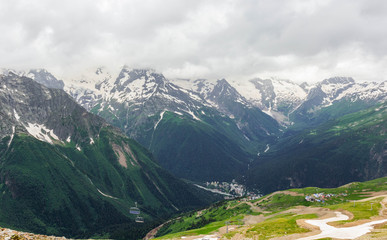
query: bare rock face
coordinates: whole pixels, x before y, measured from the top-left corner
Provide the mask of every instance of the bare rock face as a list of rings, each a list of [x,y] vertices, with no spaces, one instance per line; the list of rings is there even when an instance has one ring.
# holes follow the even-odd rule
[[[91,129],[90,125],[102,127],[104,121],[100,118],[89,113],[85,109],[80,106],[69,96],[63,90],[47,88],[29,78],[19,76],[11,73],[8,75],[0,75],[0,104],[2,107],[0,113],[1,122],[0,135],[0,139],[9,134],[10,136],[14,131],[28,133],[41,140],[46,140],[47,142],[56,141],[66,141],[70,136],[70,140],[79,141],[88,137],[93,137],[95,134],[95,129]],[[79,128],[85,128],[87,133],[83,137],[76,129]]]
[[[37,82],[49,88],[60,89],[62,89],[63,91],[64,86],[64,82],[61,80],[59,80],[51,74],[51,73],[44,69],[32,69],[25,75],[30,78],[31,78]]]
[[[18,239],[25,240],[29,239],[34,240],[39,240],[43,239],[48,240],[62,240],[69,239],[64,237],[50,236],[44,235],[18,231],[6,228],[0,228],[0,239]]]

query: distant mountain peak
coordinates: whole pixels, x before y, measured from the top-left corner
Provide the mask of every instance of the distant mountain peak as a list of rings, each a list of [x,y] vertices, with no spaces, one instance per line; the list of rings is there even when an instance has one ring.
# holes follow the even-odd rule
[[[24,76],[31,78],[37,82],[49,88],[62,89],[64,88],[64,82],[61,80],[59,80],[56,78],[49,72],[45,69],[32,69]]]
[[[235,88],[231,86],[229,82],[225,79],[223,78],[224,79],[217,80],[217,82],[212,91],[207,98],[212,99],[210,100],[215,100],[217,99],[222,101],[226,100],[227,97],[229,101],[235,101],[243,103],[246,105],[249,105],[245,99],[239,93]]]
[[[228,81],[224,78],[217,80],[217,84],[222,84],[228,85],[232,86],[227,82]]]
[[[49,72],[45,69],[41,68],[36,69],[32,69],[27,72],[28,71],[10,69],[2,68],[4,69],[0,69],[0,74],[7,75],[13,75],[26,77],[30,78],[43,85],[49,88],[62,89],[63,89],[65,84],[62,80],[59,80],[55,77]]]
[[[113,95],[112,97],[121,101],[129,101],[135,99],[147,99],[154,94],[159,90],[164,89],[167,81],[162,74],[158,73],[151,69],[130,69],[124,67],[119,74],[114,83],[110,91]]]
[[[355,83],[355,80],[351,77],[334,77],[326,79],[325,79],[320,83],[323,84],[351,84]]]
[[[104,67],[98,67],[96,71],[95,72],[96,75],[99,75],[103,73],[104,71]]]
[[[57,89],[50,89],[34,81],[30,78],[14,74],[10,74],[0,78],[1,85],[6,87],[4,91],[0,91],[0,104],[3,106],[2,113],[8,116],[5,120],[4,132],[0,131],[0,138],[4,137],[4,133],[8,133],[13,126],[25,133],[28,133],[37,139],[51,143],[57,141],[62,142],[70,136],[74,139],[81,139],[80,135],[75,131],[74,126],[70,124],[65,126],[62,120],[68,118],[75,111],[84,112],[83,119],[90,115],[82,108],[69,96],[64,91]],[[95,117],[93,121],[102,123],[102,119]],[[75,124],[82,125],[81,121]]]
[[[0,70],[0,74],[3,75],[12,75],[23,76],[24,72],[22,71],[18,71],[14,69],[2,68]]]

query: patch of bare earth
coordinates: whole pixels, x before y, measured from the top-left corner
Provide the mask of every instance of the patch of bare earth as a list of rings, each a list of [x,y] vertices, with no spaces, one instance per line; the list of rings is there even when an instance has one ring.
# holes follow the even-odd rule
[[[119,162],[120,165],[126,168],[127,168],[126,156],[125,156],[124,152],[123,152],[121,147],[115,144],[112,144],[113,151],[114,151],[118,158]]]
[[[30,240],[64,240],[68,238],[62,237],[51,236],[36,234],[30,233],[17,231],[5,228],[0,228],[0,239],[11,239]]]
[[[143,239],[144,240],[149,240],[155,238],[156,235],[159,230],[166,224],[167,224],[173,220],[170,220],[166,222],[153,229],[149,232],[146,235]],[[181,217],[177,218],[178,219]]]
[[[134,161],[138,164],[136,165],[139,165],[139,163],[137,159],[133,153],[133,152],[130,147],[126,144],[124,144],[124,148],[126,152],[130,155],[133,160]],[[134,165],[133,162],[132,165]]]

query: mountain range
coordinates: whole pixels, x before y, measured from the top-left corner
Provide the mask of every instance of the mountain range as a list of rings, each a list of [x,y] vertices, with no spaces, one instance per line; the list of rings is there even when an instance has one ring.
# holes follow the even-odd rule
[[[0,200],[0,222],[1,226],[47,234],[84,237],[95,235],[113,236],[124,228],[128,238],[137,238],[153,224],[173,214],[206,205],[218,198],[209,193],[174,177],[155,162],[151,153],[142,146],[122,133],[120,129],[112,126],[100,117],[88,112],[71,97],[61,89],[48,88],[27,77],[17,75],[12,73],[0,76],[0,189],[2,193]],[[128,213],[130,208],[134,206],[136,201],[147,224],[143,226],[134,223],[135,216]]]
[[[90,112],[98,115],[113,125],[121,129],[128,136],[136,140],[151,151],[160,165],[176,176],[197,182],[210,181],[228,181],[238,177],[246,182],[246,176],[252,175],[252,169],[260,169],[265,159],[278,159],[279,149],[286,145],[288,150],[282,152],[283,158],[290,159],[294,153],[291,149],[300,149],[299,145],[288,145],[299,140],[308,132],[316,132],[315,138],[320,140],[321,127],[349,114],[356,113],[365,118],[360,112],[369,110],[387,101],[387,90],[386,81],[377,83],[371,82],[358,83],[349,77],[335,77],[313,84],[307,83],[297,84],[287,80],[258,78],[243,82],[229,82],[225,79],[214,81],[203,79],[168,79],[151,69],[132,69],[125,66],[114,73],[110,73],[104,68],[99,68],[94,71],[89,71],[77,78],[65,80],[63,89]],[[33,70],[18,75],[28,75],[44,84],[60,82],[45,70]],[[360,175],[356,177],[330,181],[324,180],[320,183],[325,186],[336,186],[340,183],[360,179]],[[268,184],[268,188],[260,186],[261,190],[268,191],[291,186],[291,181],[285,181],[284,185]],[[265,175],[258,170],[251,179],[262,181]],[[33,77],[33,71],[46,74],[37,76]],[[371,151],[371,145],[363,151]],[[300,180],[298,185],[308,184]],[[311,146],[309,150],[313,151],[316,146]],[[371,174],[364,179],[372,179]],[[363,158],[364,163],[369,158]]]
[[[103,80],[93,86],[86,87],[87,81],[80,81],[80,88],[73,84],[66,89],[81,105],[120,128],[129,136],[135,139],[148,148],[154,153],[160,164],[177,176],[196,181],[221,180],[230,180],[238,173],[245,171],[248,163],[258,150],[265,148],[267,142],[273,142],[279,132],[279,124],[269,116],[263,113],[257,107],[249,106],[242,96],[230,85],[224,80],[218,81],[214,89],[207,96],[178,86],[167,80],[163,75],[148,69],[131,69],[124,67],[115,79],[101,70],[94,73]]]

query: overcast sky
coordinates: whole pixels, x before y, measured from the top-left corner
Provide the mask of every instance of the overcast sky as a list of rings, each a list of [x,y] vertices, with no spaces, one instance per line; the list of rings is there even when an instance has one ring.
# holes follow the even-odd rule
[[[312,0],[308,1],[296,0],[114,0],[0,0],[0,67],[21,69],[32,68],[45,68],[61,78],[66,78],[99,66],[118,68],[125,64],[131,67],[150,67],[170,78],[205,78],[214,79],[223,78],[243,81],[256,77],[276,77],[298,81],[318,81],[333,76],[351,76],[360,81],[387,81],[387,0]]]

